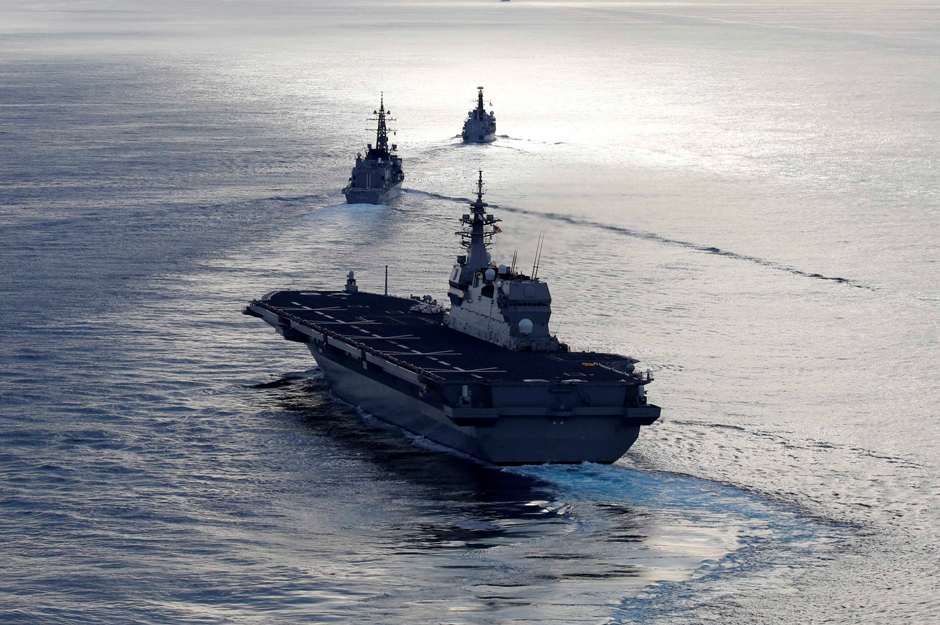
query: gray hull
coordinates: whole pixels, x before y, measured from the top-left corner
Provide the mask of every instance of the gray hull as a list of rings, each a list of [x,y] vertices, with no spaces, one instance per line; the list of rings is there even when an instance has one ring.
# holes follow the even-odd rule
[[[404,389],[400,390],[349,368],[311,347],[311,351],[333,391],[341,398],[366,410],[381,419],[435,442],[481,459],[498,464],[567,463],[593,462],[612,463],[621,457],[638,438],[640,426],[626,422],[622,415],[581,415],[571,418],[546,415],[504,414],[495,419],[485,419],[486,425],[458,426],[444,411],[421,400]]]
[[[484,106],[482,87],[479,87],[477,106],[475,109],[468,112],[468,116],[464,123],[462,134],[463,140],[468,143],[488,143],[495,140],[496,126],[496,119],[495,115],[492,111],[487,113]]]
[[[489,143],[495,141],[496,136],[495,129],[494,131],[486,134],[473,133],[466,131],[463,134],[463,142],[480,144]]]
[[[444,312],[416,310],[416,300],[359,292],[351,275],[344,291],[280,291],[251,302],[244,312],[262,319],[287,340],[304,344],[314,357],[335,394],[386,421],[445,446],[496,464],[578,463],[586,461],[610,464],[620,458],[637,439],[640,427],[654,423],[662,410],[647,401],[644,388],[653,378],[636,373],[631,360],[619,355],[593,352],[513,350],[476,338],[443,324]]]
[[[388,188],[372,188],[368,189],[360,188],[347,188],[343,191],[348,204],[386,204],[399,196],[401,192],[401,183],[398,183]]]

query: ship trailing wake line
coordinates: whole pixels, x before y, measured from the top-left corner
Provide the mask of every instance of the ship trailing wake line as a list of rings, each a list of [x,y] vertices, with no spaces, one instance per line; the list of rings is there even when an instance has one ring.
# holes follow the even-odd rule
[[[749,262],[798,276],[840,283],[855,288],[876,291],[876,287],[847,278],[826,276],[821,274],[802,270],[788,265],[769,260],[682,240],[670,238],[650,232],[640,231],[613,225],[606,224],[555,213],[544,213],[503,206],[498,206],[502,210],[514,213],[540,217],[546,219],[568,223],[572,225],[596,228],[602,229],[622,235],[654,241],[670,245],[683,247],[697,251]]]
[[[563,222],[575,226],[596,228],[622,235],[690,249],[697,251],[749,262],[780,271],[803,277],[835,282],[856,288],[877,292],[878,288],[849,278],[826,276],[818,273],[806,271],[785,264],[770,260],[738,253],[679,239],[674,239],[650,232],[635,230],[619,226],[592,221],[557,213],[546,213],[502,205],[495,204],[491,206],[508,212]],[[471,201],[467,199],[412,189],[405,189],[407,193],[420,194],[439,199],[461,203]]]

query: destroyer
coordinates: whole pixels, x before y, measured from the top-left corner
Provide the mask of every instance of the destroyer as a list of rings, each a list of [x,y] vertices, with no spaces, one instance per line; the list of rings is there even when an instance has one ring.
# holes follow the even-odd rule
[[[444,445],[496,464],[614,462],[634,443],[642,426],[651,424],[660,416],[660,408],[647,402],[645,387],[653,377],[636,372],[634,359],[613,354],[571,351],[548,331],[552,303],[548,285],[537,277],[537,260],[530,277],[509,266],[492,264],[487,248],[492,237],[499,232],[498,219],[486,212],[481,173],[471,211],[460,219],[465,228],[458,233],[468,253],[458,256],[449,278],[450,311],[446,311],[428,296],[408,299],[359,291],[352,271],[343,291],[281,291],[251,302],[244,312],[264,320],[286,339],[306,344],[336,394],[385,420]]]
[[[494,141],[496,136],[496,120],[495,113],[491,110],[488,114],[484,108],[483,93],[482,85],[478,90],[477,107],[468,112],[468,116],[464,123],[462,135],[464,142],[471,143],[488,143]]]
[[[371,144],[367,144],[367,153],[364,159],[358,152],[348,185],[342,190],[348,203],[385,204],[399,195],[404,177],[401,158],[395,153],[398,145],[392,144],[389,150],[386,116],[391,112],[384,109],[384,93],[381,98],[379,111],[375,111],[377,126],[375,147]]]

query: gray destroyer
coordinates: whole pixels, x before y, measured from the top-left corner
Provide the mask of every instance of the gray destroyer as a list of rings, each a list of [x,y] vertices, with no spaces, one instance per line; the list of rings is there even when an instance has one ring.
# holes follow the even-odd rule
[[[462,137],[464,142],[471,143],[488,143],[494,141],[496,137],[496,117],[493,111],[487,112],[484,107],[483,92],[482,85],[478,90],[477,107],[468,112],[468,116],[463,125]]]
[[[384,95],[380,103],[380,109],[375,111],[377,126],[375,146],[368,144],[365,158],[358,152],[348,185],[342,190],[348,203],[386,204],[400,194],[404,175],[402,168],[402,159],[395,153],[398,145],[392,144],[389,149],[386,116],[391,112],[384,109]]]
[[[471,212],[462,216],[463,230],[458,232],[468,253],[458,256],[449,278],[450,311],[446,311],[428,296],[407,298],[360,292],[352,271],[342,291],[280,291],[251,302],[244,313],[263,319],[287,340],[306,344],[335,394],[387,421],[446,446],[496,464],[615,462],[636,441],[641,426],[653,424],[662,409],[648,402],[645,388],[652,380],[651,372],[638,373],[634,359],[614,354],[572,351],[549,332],[551,301],[548,285],[537,277],[537,264],[529,277],[512,266],[494,265],[487,250],[491,238],[499,232],[498,219],[486,212],[481,174]]]

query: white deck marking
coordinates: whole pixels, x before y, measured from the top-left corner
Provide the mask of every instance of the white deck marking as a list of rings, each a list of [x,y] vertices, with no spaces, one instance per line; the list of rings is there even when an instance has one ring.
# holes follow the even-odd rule
[[[346,322],[349,323],[356,323],[360,325],[382,325],[378,322],[375,322],[367,320],[362,320],[360,317],[358,320]]]
[[[471,376],[475,373],[506,373],[506,371],[493,368],[487,368],[470,370],[466,370],[454,367],[450,369],[427,369],[427,371],[434,373],[469,373]]]
[[[435,356],[461,356],[461,354],[450,350],[427,352],[409,348],[398,341],[413,340],[422,341],[421,337],[410,334],[405,335],[385,336],[366,330],[359,326],[366,325],[381,325],[390,322],[403,323],[391,316],[399,314],[399,311],[387,311],[388,317],[383,321],[377,321],[359,316],[353,321],[344,321],[325,312],[341,312],[347,309],[337,306],[317,308],[312,308],[295,301],[290,302],[301,309],[311,311],[330,321],[324,321],[318,322],[327,325],[345,325],[366,336],[353,336],[347,337],[354,340],[386,340],[390,344],[406,351],[396,352],[383,352],[390,356],[423,356],[447,368],[437,369],[427,369],[427,371],[440,374],[458,373],[467,374],[477,379],[485,379],[477,373],[506,373],[506,371],[491,367],[467,370],[440,359]],[[419,317],[420,319],[429,323],[436,323],[430,320]]]
[[[423,352],[416,350],[409,350],[405,348],[406,351],[391,351],[383,352],[392,355],[416,355],[430,357],[444,355],[459,355],[449,351],[439,352]],[[436,358],[431,358],[446,366],[453,366],[449,364]],[[370,337],[356,337],[359,338],[363,338],[367,339]]]

